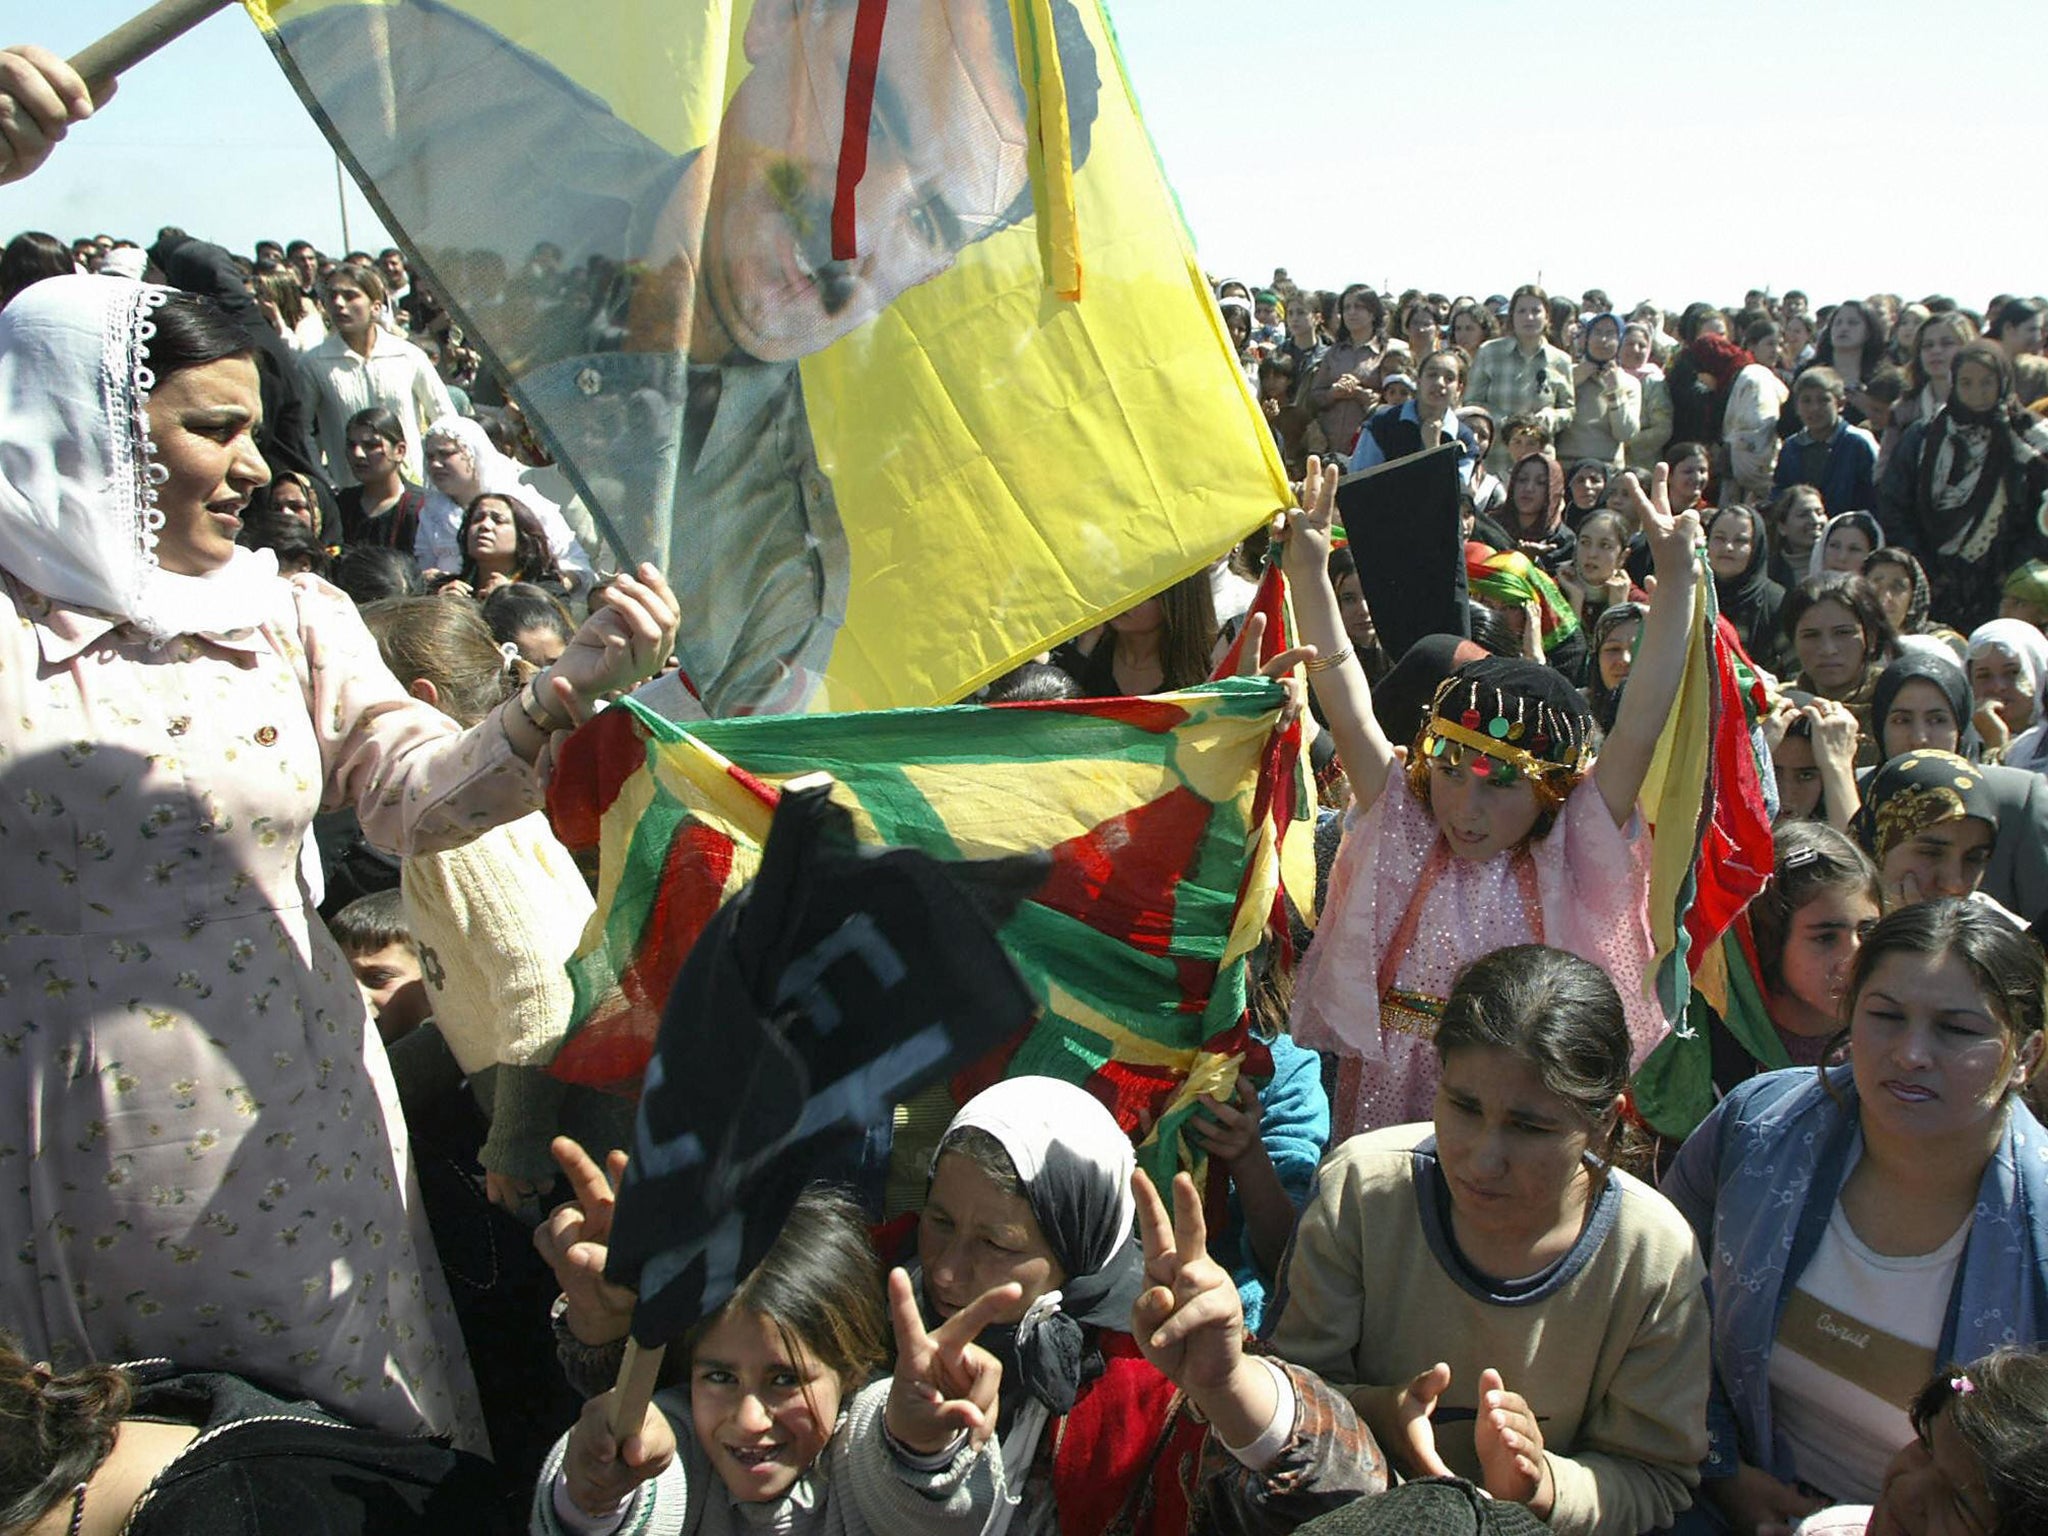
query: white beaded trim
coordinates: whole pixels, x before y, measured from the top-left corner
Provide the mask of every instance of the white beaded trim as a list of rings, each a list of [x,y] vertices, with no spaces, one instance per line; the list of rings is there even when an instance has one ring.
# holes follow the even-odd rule
[[[144,360],[144,349],[158,329],[150,316],[169,299],[170,289],[137,284],[133,296],[120,298],[104,329],[102,371],[103,398],[111,428],[112,472],[110,491],[126,514],[134,534],[137,557],[124,577],[124,601],[128,612],[140,611],[144,588],[157,565],[155,550],[165,518],[158,506],[158,489],[168,478],[168,471],[155,460],[146,407],[157,379]]]

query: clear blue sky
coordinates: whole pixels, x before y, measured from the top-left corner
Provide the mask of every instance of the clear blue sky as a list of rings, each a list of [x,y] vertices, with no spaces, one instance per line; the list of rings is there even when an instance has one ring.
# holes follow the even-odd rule
[[[1934,10],[1907,0],[1729,0],[1696,9],[1640,0],[1557,0],[1535,25],[1509,0],[1440,0],[1418,6],[1339,0],[1110,0],[1138,96],[1210,270],[1259,281],[1283,264],[1302,282],[1331,287],[1353,280],[1489,293],[1539,274],[1556,291],[1604,285],[1616,300],[1738,300],[1748,285],[1807,287],[1818,303],[1884,288],[1915,296],[1938,288],[1976,307],[2000,289],[2048,290],[2048,205],[2033,169],[2041,136],[2033,67],[2048,46],[2048,8],[2033,0],[1946,0]],[[106,229],[144,240],[171,222],[244,250],[263,235],[342,246],[333,160],[239,8],[211,21],[133,73],[104,117],[77,130],[38,177],[0,192],[0,233],[39,226],[65,237]],[[72,52],[135,10],[141,0],[0,0],[0,37]],[[353,243],[382,243],[382,231],[352,185],[346,199]]]

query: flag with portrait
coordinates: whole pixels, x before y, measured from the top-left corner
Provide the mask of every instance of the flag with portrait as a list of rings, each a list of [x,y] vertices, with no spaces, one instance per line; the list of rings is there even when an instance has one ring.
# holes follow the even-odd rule
[[[653,559],[684,602],[683,670],[712,715],[886,708],[956,699],[1038,651],[1201,569],[1288,500],[1283,466],[1229,343],[1137,110],[1098,0],[244,0],[312,114],[575,488],[572,506],[611,563]]]

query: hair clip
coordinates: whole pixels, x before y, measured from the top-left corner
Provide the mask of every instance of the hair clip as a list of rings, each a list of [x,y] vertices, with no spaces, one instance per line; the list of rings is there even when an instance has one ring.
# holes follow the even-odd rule
[[[508,640],[499,644],[498,648],[505,670],[511,670],[522,658],[516,643]]]
[[[1959,1395],[1966,1395],[1973,1394],[1977,1389],[1975,1384],[1966,1373],[1960,1373],[1949,1378],[1949,1385],[1952,1391]]]
[[[1818,849],[1806,847],[1793,850],[1785,855],[1783,862],[1784,873],[1791,873],[1822,861],[1822,854]]]

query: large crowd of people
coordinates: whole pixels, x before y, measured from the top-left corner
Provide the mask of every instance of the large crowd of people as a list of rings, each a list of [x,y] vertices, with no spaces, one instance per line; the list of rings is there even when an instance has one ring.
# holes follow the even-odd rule
[[[605,1277],[632,1106],[549,1074],[575,1003],[566,971],[601,877],[562,846],[541,807],[554,753],[609,698],[664,681],[689,610],[654,566],[625,568],[476,345],[400,249],[328,256],[301,238],[240,252],[167,228],[147,241],[20,232],[0,252],[0,574],[18,618],[0,655],[0,838],[11,857],[0,966],[0,1532],[348,1531],[1130,1533],[1422,1530],[2019,1536],[2048,1529],[2048,1168],[2034,1090],[2048,1033],[2048,300],[1773,296],[1620,311],[1605,293],[1459,295],[1217,281],[1216,305],[1299,501],[1208,568],[989,685],[983,703],[1159,694],[1211,676],[1271,563],[1288,579],[1317,791],[1319,886],[1298,964],[1262,952],[1255,1018],[1273,1074],[1204,1100],[1186,1138],[1209,1183],[1140,1173],[1130,1128],[1078,1087],[1034,1076],[898,1108],[886,1179],[805,1190],[762,1260],[670,1350],[651,1404],[620,1418],[634,1296]],[[1669,1017],[1653,986],[1658,840],[1641,804],[1710,595],[1755,698],[1774,864],[1732,932],[1722,1006]],[[1376,627],[1360,573],[1388,555],[1337,522],[1339,476],[1455,449],[1464,622],[1395,652]],[[33,170],[76,103],[75,79],[39,50],[0,51],[0,88],[19,108],[0,178]],[[1693,1123],[1648,1123],[1634,1074],[1676,1027],[1707,1039]],[[524,303],[601,303],[540,249],[506,285]]]

